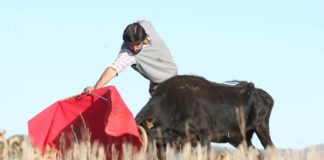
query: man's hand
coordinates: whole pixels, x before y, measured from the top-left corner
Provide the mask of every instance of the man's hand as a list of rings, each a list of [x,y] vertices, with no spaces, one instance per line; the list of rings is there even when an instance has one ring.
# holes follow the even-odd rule
[[[114,68],[108,67],[102,74],[101,76],[97,82],[94,86],[90,86],[86,87],[82,93],[83,94],[91,94],[93,90],[98,89],[106,85],[110,80],[116,76],[117,76],[117,72]]]
[[[94,87],[93,86],[89,86],[85,88],[83,92],[83,94],[91,94],[94,89]]]

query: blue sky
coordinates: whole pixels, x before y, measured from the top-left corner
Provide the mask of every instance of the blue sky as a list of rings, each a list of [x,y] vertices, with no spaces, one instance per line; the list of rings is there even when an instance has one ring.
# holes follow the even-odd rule
[[[8,136],[15,134],[27,134],[27,121],[51,104],[58,100],[80,93],[84,87],[94,84],[107,66],[111,64],[117,56],[122,40],[122,32],[127,25],[143,17],[150,19],[158,32],[168,45],[179,68],[179,74],[192,74],[202,76],[212,81],[221,82],[232,80],[245,80],[253,82],[256,86],[264,89],[273,96],[275,103],[270,120],[270,130],[273,141],[280,148],[301,148],[320,143],[324,143],[324,93],[324,76],[323,72],[324,64],[324,2],[319,0],[255,1],[220,1],[212,0],[190,1],[175,1],[167,0],[154,2],[142,0],[136,1],[108,1],[98,0],[94,1],[74,0],[64,1],[32,0],[28,1],[8,0],[0,0],[0,81],[1,87],[0,98],[0,130],[6,129]],[[115,85],[134,115],[142,108],[149,99],[148,88],[148,82],[129,67],[108,85]],[[253,142],[260,148],[260,144],[255,135]]]

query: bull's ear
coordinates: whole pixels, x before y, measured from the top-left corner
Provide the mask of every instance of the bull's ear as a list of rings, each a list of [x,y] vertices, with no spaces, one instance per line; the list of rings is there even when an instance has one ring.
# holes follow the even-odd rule
[[[153,128],[154,127],[153,120],[151,119],[149,119],[145,121],[145,126],[149,129]]]

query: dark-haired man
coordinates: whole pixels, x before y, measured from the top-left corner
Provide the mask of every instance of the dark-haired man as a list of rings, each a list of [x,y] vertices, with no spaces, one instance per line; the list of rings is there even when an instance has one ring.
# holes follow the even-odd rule
[[[123,35],[123,43],[121,49],[117,58],[111,65],[107,67],[95,85],[84,88],[84,93],[90,94],[94,89],[100,88],[104,86],[126,68],[130,66],[138,72],[144,77],[150,81],[149,91],[151,95],[153,94],[159,83],[160,83],[176,75],[177,73],[177,68],[175,64],[168,48],[164,42],[157,33],[151,23],[147,20],[140,20],[135,23],[129,24],[125,29]]]

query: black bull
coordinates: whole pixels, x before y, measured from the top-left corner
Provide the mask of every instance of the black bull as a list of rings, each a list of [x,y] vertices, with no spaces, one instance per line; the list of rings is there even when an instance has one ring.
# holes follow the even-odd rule
[[[211,142],[222,143],[229,143],[236,147],[240,144],[245,141],[248,146],[253,146],[251,140],[254,133],[256,133],[264,148],[273,145],[269,132],[269,118],[274,102],[270,95],[263,90],[255,87],[253,83],[241,81],[234,85],[214,83],[207,80],[201,77],[195,76],[184,75],[174,77],[160,84],[156,91],[148,102],[136,116],[136,122],[144,128],[148,136],[149,142],[155,141],[159,147],[168,144],[178,147],[189,141],[194,147],[198,142],[202,145],[207,145]]]

